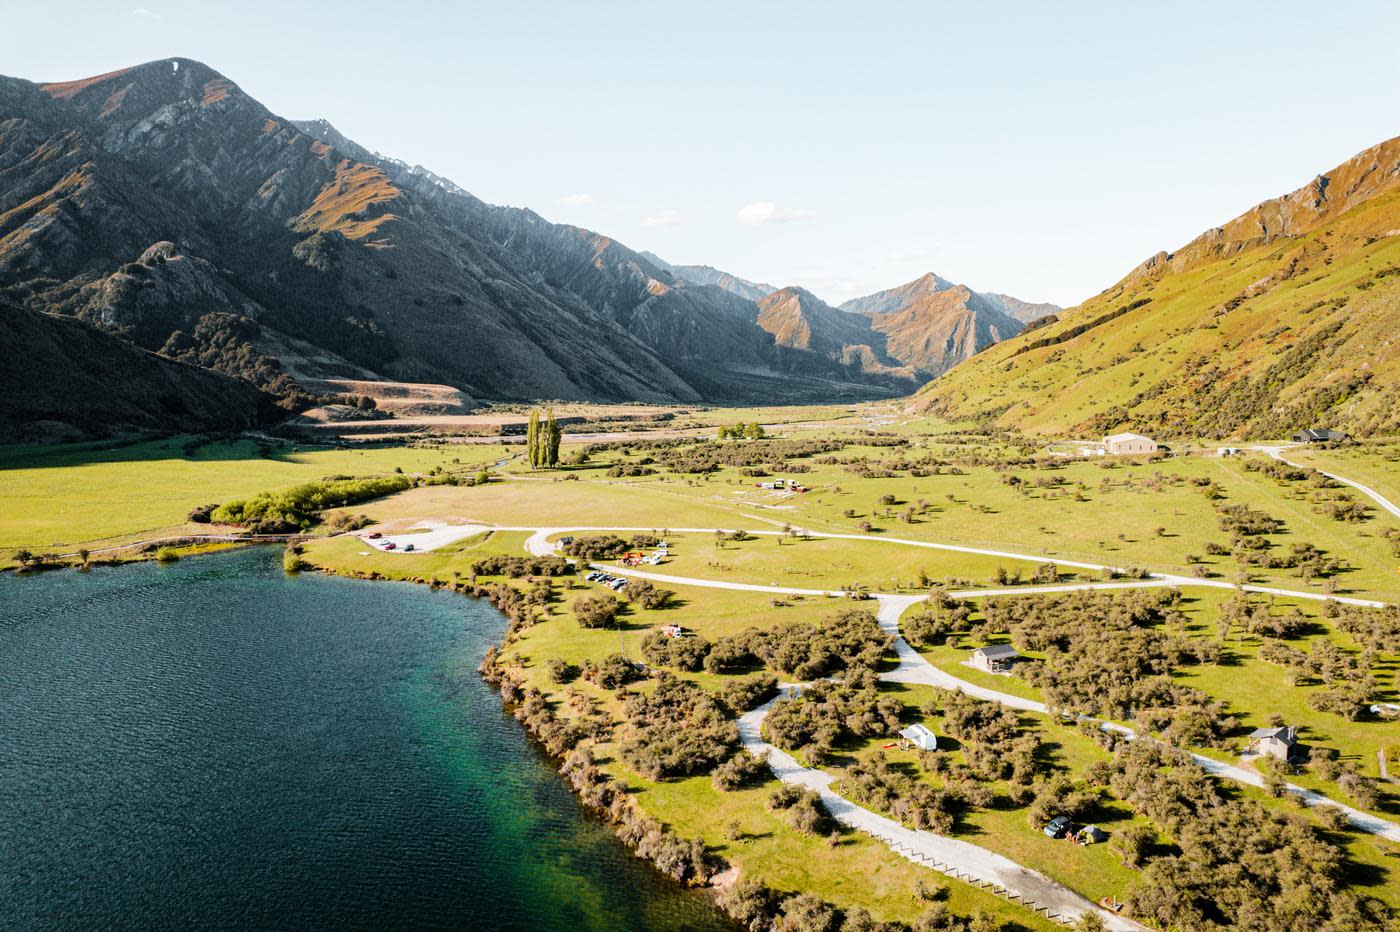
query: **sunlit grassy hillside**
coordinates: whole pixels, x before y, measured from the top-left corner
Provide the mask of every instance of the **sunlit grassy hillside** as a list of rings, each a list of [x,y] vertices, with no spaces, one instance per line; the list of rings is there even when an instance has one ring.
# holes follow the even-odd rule
[[[1173,255],[1158,254],[1108,290],[1046,324],[993,347],[927,386],[915,399],[922,408],[957,417],[977,416],[1033,432],[1099,434],[1123,428],[1167,436],[1272,438],[1304,426],[1335,426],[1361,436],[1393,432],[1400,426],[1400,358],[1395,338],[1400,320],[1400,140],[1392,140],[1362,154],[1292,194],[1261,205],[1223,227],[1212,230]]]

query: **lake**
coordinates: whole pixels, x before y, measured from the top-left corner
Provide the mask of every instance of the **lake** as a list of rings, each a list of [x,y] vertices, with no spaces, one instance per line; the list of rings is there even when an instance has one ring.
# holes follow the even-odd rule
[[[731,930],[704,894],[680,889],[631,856],[607,828],[588,815],[475,670],[487,647],[499,640],[506,620],[487,603],[411,585],[282,573],[280,549],[251,549],[180,561],[18,577],[0,573],[0,924],[7,929],[374,928],[525,930]]]

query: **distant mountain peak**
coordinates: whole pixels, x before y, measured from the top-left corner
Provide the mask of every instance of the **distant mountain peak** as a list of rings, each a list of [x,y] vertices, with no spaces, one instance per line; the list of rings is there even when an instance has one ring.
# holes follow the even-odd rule
[[[749,281],[708,265],[675,265],[670,263],[653,253],[644,251],[640,253],[659,268],[686,282],[698,285],[713,285],[751,301],[758,301],[777,290],[774,286],[766,283]]]

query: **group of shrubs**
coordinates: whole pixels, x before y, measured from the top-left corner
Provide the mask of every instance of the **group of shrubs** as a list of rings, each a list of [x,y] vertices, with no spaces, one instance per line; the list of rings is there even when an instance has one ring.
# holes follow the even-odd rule
[[[341,477],[301,484],[283,492],[264,492],[250,498],[234,500],[214,508],[207,517],[217,523],[244,525],[261,533],[284,533],[308,528],[314,523],[318,514],[326,509],[346,506],[408,489],[414,485],[414,479],[403,474],[379,477],[353,478]]]
[[[776,701],[763,723],[763,734],[774,745],[788,751],[801,752],[811,766],[818,766],[842,743],[853,739],[886,736],[898,730],[904,706],[895,697],[878,692],[875,678],[867,669],[850,673],[841,680],[825,680],[812,683],[796,698]]]
[[[1143,727],[1181,745],[1219,743],[1238,723],[1226,713],[1225,706],[1202,691],[1173,680],[1173,672],[1183,666],[1219,659],[1220,645],[1210,640],[1184,638],[1157,630],[1160,625],[1180,626],[1180,591],[1173,589],[1142,589],[1115,591],[1088,591],[1023,599],[993,600],[984,607],[989,629],[1008,633],[1017,648],[1043,654],[1043,659],[1024,661],[1018,665],[1018,675],[1043,691],[1048,705],[1069,712],[1090,714],[1117,720],[1135,720]]]
[[[653,780],[707,773],[730,757],[738,745],[738,729],[722,705],[703,688],[692,682],[661,672],[652,691],[628,696],[623,703],[625,727],[620,747],[620,757],[624,764],[643,777]]]
[[[472,564],[471,571],[474,576],[503,576],[514,579],[529,576],[539,576],[556,577],[574,574],[574,566],[563,558],[553,555],[538,556],[534,555],[521,555],[489,554],[478,559]]]
[[[1117,743],[1109,766],[1103,769],[1111,791],[1166,832],[1172,844],[1147,861],[1140,879],[1126,898],[1133,917],[1164,928],[1201,929],[1239,928],[1356,930],[1362,932],[1390,929],[1385,907],[1373,898],[1344,889],[1349,868],[1344,850],[1322,837],[1303,815],[1278,813],[1205,777],[1185,753],[1150,740],[1128,741],[1101,734],[1104,740]]]
[[[631,551],[653,548],[661,544],[661,538],[653,534],[637,533],[626,539],[613,534],[577,536],[561,546],[566,554],[587,561],[597,561],[615,559]]]
[[[817,625],[793,622],[768,629],[749,628],[737,634],[717,639],[706,654],[703,664],[705,671],[713,673],[736,672],[755,664],[761,664],[777,673],[805,681],[819,678],[852,666],[874,668],[892,647],[893,637],[882,630],[872,614],[858,609],[846,609],[830,616]]]

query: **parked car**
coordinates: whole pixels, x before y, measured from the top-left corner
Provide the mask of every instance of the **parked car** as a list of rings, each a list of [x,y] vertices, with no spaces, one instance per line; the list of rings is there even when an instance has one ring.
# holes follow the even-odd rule
[[[384,545],[383,550],[394,550],[397,546],[394,542],[390,541]]]
[[[379,539],[383,536],[381,532],[373,532],[368,535],[368,539],[374,540]]]
[[[1044,827],[1043,831],[1046,836],[1057,839],[1063,837],[1070,829],[1071,822],[1069,818],[1064,816],[1058,816],[1053,819]]]
[[[414,543],[407,543],[404,547],[404,551],[413,551],[416,549]]]
[[[589,573],[585,576],[585,580],[589,582],[593,582],[598,580],[601,574],[595,571]]]
[[[610,584],[612,589],[616,591],[622,589],[626,584],[626,580],[622,579],[616,579]]]

